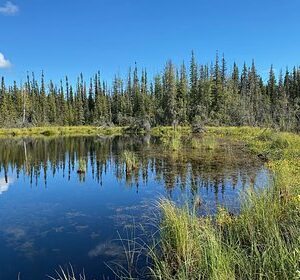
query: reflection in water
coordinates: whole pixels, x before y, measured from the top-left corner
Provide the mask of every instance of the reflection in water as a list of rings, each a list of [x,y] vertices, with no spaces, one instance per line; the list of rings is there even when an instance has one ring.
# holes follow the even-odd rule
[[[71,173],[77,172],[79,180],[83,183],[87,172],[92,175],[94,179],[102,185],[102,179],[109,167],[113,167],[113,173],[118,180],[125,180],[128,187],[134,185],[138,188],[141,178],[143,183],[147,184],[149,172],[156,177],[152,179],[162,182],[170,192],[177,185],[184,189],[188,184],[195,193],[199,187],[214,188],[216,192],[224,192],[226,182],[230,181],[231,186],[235,189],[240,179],[243,187],[248,183],[254,183],[262,164],[243,151],[241,145],[223,142],[215,150],[194,150],[186,148],[177,152],[171,152],[164,150],[162,146],[158,145],[156,138],[151,142],[122,137],[96,139],[92,138],[73,137],[71,138],[33,139],[1,140],[0,151],[0,171],[3,171],[4,177],[0,179],[0,188],[5,191],[9,184],[8,175],[9,168],[16,172],[17,179],[23,171],[30,179],[30,184],[38,185],[39,180],[43,180],[46,187],[48,175],[54,176],[60,169],[66,179],[70,181]],[[130,172],[125,172],[126,163],[121,155],[124,150],[133,150],[139,160],[138,168]]]
[[[220,140],[214,149],[194,149],[187,147],[175,152],[168,151],[160,144],[158,139],[146,137],[142,138],[124,137],[106,138],[84,137],[4,139],[0,140],[0,260],[0,279],[15,279],[20,271],[22,280],[37,279],[44,279],[44,275],[50,274],[60,265],[71,263],[80,270],[84,267],[89,277],[102,279],[102,275],[112,276],[111,272],[103,262],[123,260],[121,243],[114,241],[131,229],[133,225],[145,225],[155,207],[154,201],[165,195],[178,203],[187,198],[193,203],[198,200],[200,205],[199,214],[214,212],[218,204],[226,205],[233,211],[239,211],[239,191],[252,184],[267,182],[267,172],[259,162],[245,151],[243,145],[230,143]],[[126,162],[123,155],[125,150],[132,152],[137,160],[137,167],[126,173]]]

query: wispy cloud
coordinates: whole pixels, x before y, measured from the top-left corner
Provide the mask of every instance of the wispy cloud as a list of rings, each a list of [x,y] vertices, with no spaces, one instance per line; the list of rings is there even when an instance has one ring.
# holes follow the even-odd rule
[[[8,1],[2,6],[0,6],[0,14],[9,15],[14,15],[18,13],[19,9],[19,7],[11,2],[12,1]]]
[[[0,69],[3,68],[10,68],[11,66],[11,64],[9,60],[5,58],[3,54],[0,52]]]

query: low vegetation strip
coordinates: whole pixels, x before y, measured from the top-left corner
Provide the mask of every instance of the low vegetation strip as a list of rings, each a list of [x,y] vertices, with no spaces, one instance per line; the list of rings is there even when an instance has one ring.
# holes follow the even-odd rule
[[[269,168],[274,173],[274,179],[267,188],[250,188],[242,198],[240,215],[234,216],[223,208],[219,208],[217,216],[198,217],[193,209],[186,207],[178,208],[171,201],[163,200],[159,203],[162,213],[162,218],[159,225],[159,236],[158,245],[149,252],[153,262],[151,273],[155,279],[262,279],[300,279],[300,140],[300,136],[289,133],[281,133],[268,129],[244,127],[239,128],[233,127],[211,127],[207,129],[207,135],[214,135],[244,142],[252,152],[265,159]]]
[[[12,137],[25,136],[72,136],[101,135],[118,135],[122,134],[123,128],[119,127],[109,127],[83,126],[51,126],[47,127],[43,127],[21,128],[10,128],[6,129],[4,128],[0,129],[0,137],[7,137],[14,136]]]

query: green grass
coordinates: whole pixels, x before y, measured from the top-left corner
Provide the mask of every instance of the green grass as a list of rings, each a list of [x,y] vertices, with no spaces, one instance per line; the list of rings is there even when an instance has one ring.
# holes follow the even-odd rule
[[[1,128],[0,131],[0,137],[8,137],[35,136],[46,136],[44,137],[53,136],[77,136],[100,135],[121,135],[124,129],[120,127],[105,128],[90,126],[50,126],[48,127],[43,127],[21,128],[11,128],[7,129]]]
[[[204,135],[203,137],[193,137],[191,140],[191,145],[192,149],[202,149],[213,150],[217,148],[218,144],[216,138],[216,137],[208,135]]]
[[[192,138],[191,141],[191,145],[192,149],[199,149],[201,146],[201,141],[200,140],[196,138]]]
[[[244,141],[253,153],[260,154],[267,154],[269,158],[268,166],[274,175],[274,181],[265,189],[255,190],[251,188],[242,198],[241,213],[237,216],[233,216],[223,208],[219,208],[217,215],[203,218],[197,217],[194,210],[187,207],[178,208],[171,202],[163,199],[159,204],[162,214],[162,218],[159,225],[159,238],[157,246],[151,249],[149,254],[154,264],[150,269],[154,279],[272,279],[299,279],[300,273],[300,162],[299,154],[300,144],[300,136],[289,133],[279,133],[275,131],[255,128],[241,127],[243,128],[209,128],[206,135],[230,138],[237,141]]]
[[[175,130],[171,127],[159,127],[152,129],[151,134],[154,136],[159,137],[162,143],[167,150],[176,151],[180,150],[182,146],[182,136],[185,134],[186,128],[180,127]]]

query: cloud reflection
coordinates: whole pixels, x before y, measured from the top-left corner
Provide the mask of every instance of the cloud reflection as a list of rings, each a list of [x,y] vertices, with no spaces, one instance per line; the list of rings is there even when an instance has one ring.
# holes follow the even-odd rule
[[[122,246],[120,245],[115,244],[111,242],[106,242],[108,243],[101,243],[99,244],[94,248],[88,252],[89,257],[93,258],[96,257],[102,256],[111,257],[121,257],[124,255],[122,254],[124,250]]]
[[[9,187],[13,182],[14,180],[11,178],[7,178],[6,180],[3,176],[3,178],[0,178],[0,195],[5,192],[8,191]]]

